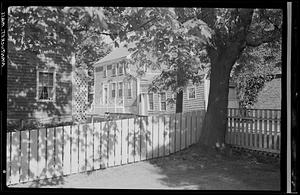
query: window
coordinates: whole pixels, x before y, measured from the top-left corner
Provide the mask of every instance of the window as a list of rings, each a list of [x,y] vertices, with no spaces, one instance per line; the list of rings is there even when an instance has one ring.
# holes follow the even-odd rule
[[[116,83],[112,83],[112,98],[115,98],[116,96]]]
[[[154,110],[154,104],[153,97],[153,93],[149,93],[148,95],[149,101],[149,110]]]
[[[123,64],[119,64],[118,67],[118,71],[119,75],[122,75],[123,73],[123,66],[124,68]]]
[[[107,76],[107,67],[104,67],[103,73],[103,77],[106,78]]]
[[[114,65],[112,69],[112,76],[116,76],[116,73],[117,65]]]
[[[191,87],[189,88],[188,89],[188,99],[195,99],[195,87]]]
[[[54,83],[54,79],[55,75],[54,72],[44,71],[37,71],[37,88],[38,86],[37,93],[37,98],[38,100],[49,101],[54,101],[55,90]]]
[[[121,82],[119,82],[119,91],[118,95],[121,99],[123,95],[123,83]]]
[[[128,97],[127,95],[128,99],[131,99],[132,97],[132,82],[130,81],[128,81],[128,86],[127,84],[128,88],[127,86],[128,92],[127,90],[128,95],[127,93]]]
[[[160,110],[166,110],[166,93],[160,93]]]
[[[96,67],[95,70],[95,72],[99,72],[103,71],[103,67],[101,65],[100,67]]]
[[[104,85],[103,92],[103,98],[104,96],[103,100],[104,98],[104,104],[108,104],[108,85]]]

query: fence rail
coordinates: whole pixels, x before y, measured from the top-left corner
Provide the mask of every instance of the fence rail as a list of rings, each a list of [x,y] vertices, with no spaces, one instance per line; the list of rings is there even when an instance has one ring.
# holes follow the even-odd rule
[[[202,110],[188,113],[180,113],[169,115],[164,115],[143,117],[139,117],[82,124],[13,132],[7,133],[7,171],[7,185],[53,177],[95,170],[132,163],[168,155],[186,148],[198,141],[201,133],[202,122],[206,111]]]
[[[281,110],[269,109],[250,109],[244,110],[232,108],[228,108],[228,128],[226,136],[226,142],[235,146],[250,149],[262,151],[275,153],[280,154],[280,146],[281,114]]]

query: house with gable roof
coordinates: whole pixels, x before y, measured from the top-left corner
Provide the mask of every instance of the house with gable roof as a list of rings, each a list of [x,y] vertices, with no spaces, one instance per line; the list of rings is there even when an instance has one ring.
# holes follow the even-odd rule
[[[120,46],[119,48],[115,48],[112,52],[94,64],[94,92],[93,113],[100,115],[105,115],[105,113],[127,113],[139,115],[166,114],[176,113],[176,104],[168,103],[167,99],[176,97],[171,91],[160,92],[154,93],[148,90],[152,82],[161,72],[161,70],[157,70],[147,69],[143,75],[138,75],[135,66],[131,64],[128,59],[133,52],[128,51],[130,47]],[[207,105],[209,82],[205,79],[200,84],[194,85],[191,82],[182,93],[182,107],[179,112],[187,112],[189,111],[205,109]]]

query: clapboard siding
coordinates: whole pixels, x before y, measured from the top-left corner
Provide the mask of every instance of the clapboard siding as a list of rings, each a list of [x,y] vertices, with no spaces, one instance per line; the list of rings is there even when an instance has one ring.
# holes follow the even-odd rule
[[[196,85],[196,95],[195,99],[188,99],[188,93],[187,89],[188,87],[192,87],[193,86],[190,82],[184,91],[183,94],[183,112],[189,112],[189,111],[205,109],[205,105],[204,90],[204,84],[202,81],[200,84]]]
[[[69,62],[64,61],[61,55],[55,54],[44,54],[48,56],[38,56],[29,52],[8,50],[8,57],[9,57],[7,69],[7,118],[10,119],[18,119],[16,120],[31,118],[37,118],[37,119],[62,115],[71,115],[72,86],[71,79],[71,74],[72,68]],[[55,102],[38,102],[36,99],[37,75],[37,69],[43,69],[47,70],[53,68],[56,73],[55,83],[56,81],[56,91]]]

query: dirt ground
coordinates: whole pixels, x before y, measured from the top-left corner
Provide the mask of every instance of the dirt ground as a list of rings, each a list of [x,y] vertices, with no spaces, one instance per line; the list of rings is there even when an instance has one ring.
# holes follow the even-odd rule
[[[30,188],[73,188],[112,189],[176,189],[199,190],[255,190],[280,191],[280,167],[279,160],[273,158],[260,156],[254,156],[247,153],[233,152],[231,156],[221,155],[218,153],[207,153],[200,145],[195,145],[187,149],[167,157],[159,158],[148,161],[145,161],[86,173],[76,174],[50,180],[45,180],[37,182],[31,182],[10,186],[13,188]]]

